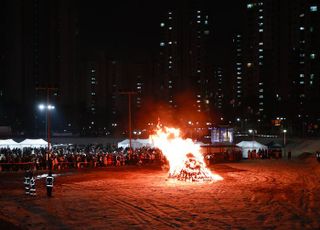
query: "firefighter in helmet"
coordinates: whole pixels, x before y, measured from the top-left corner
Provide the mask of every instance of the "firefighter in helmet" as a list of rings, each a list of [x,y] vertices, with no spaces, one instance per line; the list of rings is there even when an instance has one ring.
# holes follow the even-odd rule
[[[48,176],[46,178],[46,184],[47,192],[47,196],[50,197],[52,196],[52,192],[54,179],[52,175],[52,173],[53,172],[49,171]]]
[[[29,191],[31,193],[28,193],[32,196],[36,196],[36,181],[32,171],[30,171],[30,181],[29,186],[30,184]]]
[[[30,171],[28,168],[25,172],[24,180],[25,194],[28,195],[30,194]]]

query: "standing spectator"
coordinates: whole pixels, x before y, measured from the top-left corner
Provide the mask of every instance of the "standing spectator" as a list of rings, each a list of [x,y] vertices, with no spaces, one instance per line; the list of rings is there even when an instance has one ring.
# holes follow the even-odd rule
[[[288,153],[288,160],[292,159],[291,158],[291,150],[289,150]]]
[[[54,179],[52,175],[52,173],[53,172],[49,171],[48,176],[46,178],[46,184],[47,192],[47,196],[50,197],[52,196],[52,192]]]
[[[30,171],[28,170],[25,171],[24,182],[25,190],[25,194],[28,195],[30,194]]]
[[[320,161],[320,151],[316,151],[316,157],[318,161],[319,163]]]
[[[31,170],[30,177],[30,195],[32,196],[36,196],[36,186],[35,179],[33,175],[33,173]]]

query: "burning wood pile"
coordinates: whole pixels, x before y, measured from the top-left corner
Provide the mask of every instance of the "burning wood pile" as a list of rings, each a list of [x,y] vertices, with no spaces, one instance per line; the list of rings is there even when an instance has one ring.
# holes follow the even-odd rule
[[[220,176],[211,172],[207,167],[204,161],[204,158],[200,151],[200,146],[196,144],[190,139],[183,139],[180,135],[180,130],[175,128],[162,127],[158,126],[158,128],[155,133],[156,134],[150,136],[151,141],[153,142],[154,146],[160,149],[165,156],[169,163],[170,170],[169,171],[169,178],[173,178],[182,181],[200,182],[201,181],[216,181],[224,179]]]

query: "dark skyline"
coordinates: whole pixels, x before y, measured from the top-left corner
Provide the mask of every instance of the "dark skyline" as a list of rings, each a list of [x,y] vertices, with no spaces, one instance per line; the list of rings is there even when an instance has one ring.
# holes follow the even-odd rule
[[[159,23],[164,12],[174,4],[178,6],[182,3],[188,1],[155,1],[139,0],[133,1],[123,0],[110,3],[105,1],[92,0],[89,5],[87,1],[80,1],[77,3],[79,8],[79,32],[80,44],[85,47],[103,50],[108,54],[117,58],[124,59],[131,57],[138,58],[149,58],[158,54],[160,31]],[[213,33],[211,43],[214,57],[223,63],[226,58],[226,48],[229,49],[233,34],[241,28],[244,1],[234,0],[231,8],[229,2],[224,1],[220,1],[208,4],[208,0],[203,1],[208,7],[210,27]]]
[[[137,114],[150,110],[149,105],[159,104],[163,112],[168,111],[172,115],[186,107],[190,108],[204,120],[216,123],[222,123],[221,115],[229,125],[243,117],[250,126],[268,130],[276,117],[288,117],[293,124],[300,124],[294,129],[299,130],[300,126],[312,131],[319,120],[315,105],[319,98],[318,61],[319,51],[319,8],[316,1],[288,0],[276,0],[226,1],[214,2],[207,0],[148,1],[144,0],[110,2],[106,1],[62,0],[4,0],[1,10],[2,28],[6,35],[1,37],[0,58],[1,83],[0,90],[1,122],[21,130],[27,129],[36,136],[40,117],[35,105],[44,100],[44,96],[36,92],[36,87],[46,85],[60,88],[52,97],[57,104],[57,130],[89,130],[97,129],[101,131],[116,127],[122,123],[121,130],[126,128],[126,100],[118,94],[123,90],[134,90],[139,93],[133,102]],[[13,119],[13,114],[22,114],[21,111],[27,111],[24,116],[18,116]],[[292,115],[294,111],[300,111],[297,116]],[[146,123],[144,118],[139,123]]]

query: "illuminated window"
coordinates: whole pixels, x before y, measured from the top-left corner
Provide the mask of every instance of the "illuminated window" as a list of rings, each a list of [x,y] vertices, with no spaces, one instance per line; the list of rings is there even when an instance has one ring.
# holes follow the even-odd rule
[[[166,24],[162,22],[161,24],[160,22],[160,27],[164,27],[165,25]]]
[[[300,74],[300,76],[299,74],[300,78],[304,78],[304,74]]]
[[[164,42],[160,42],[160,46],[165,46],[165,43]]]
[[[300,30],[304,30],[305,28],[304,27],[300,27]]]
[[[315,59],[316,55],[313,53],[310,54],[310,59]]]
[[[263,29],[259,29],[259,32],[263,32]]]
[[[317,6],[310,6],[310,11],[312,12],[316,12],[317,10]]]

